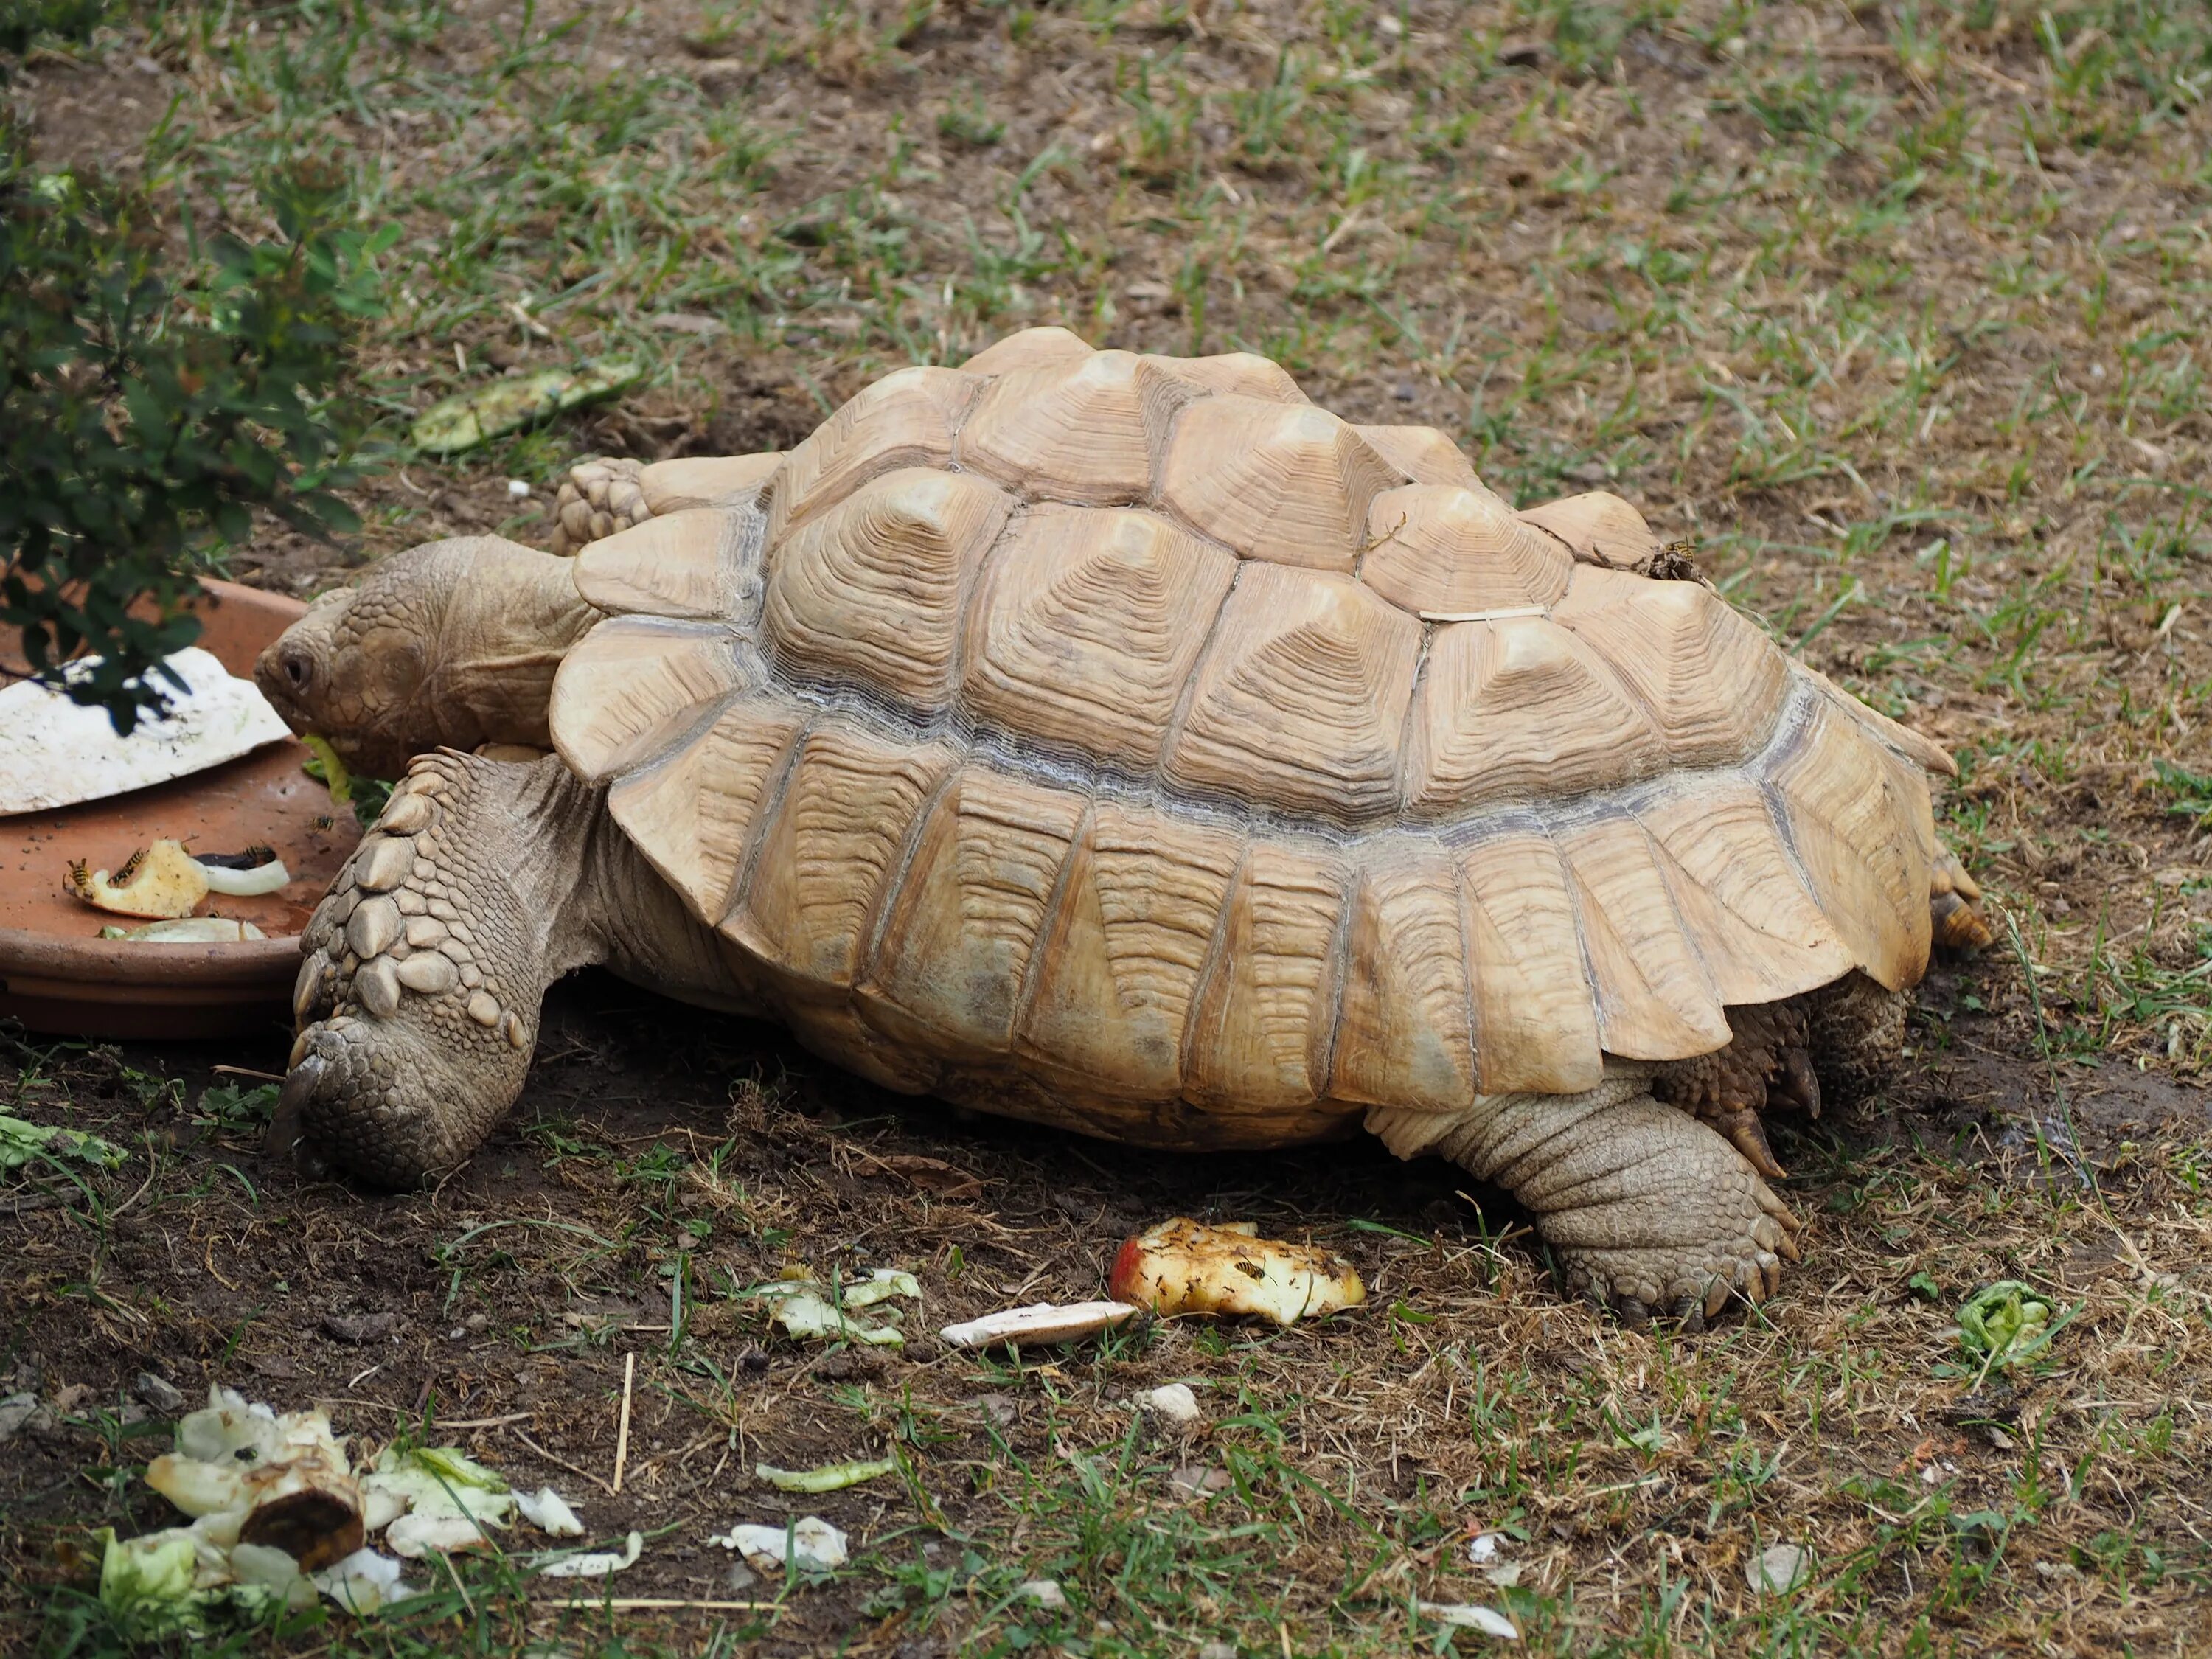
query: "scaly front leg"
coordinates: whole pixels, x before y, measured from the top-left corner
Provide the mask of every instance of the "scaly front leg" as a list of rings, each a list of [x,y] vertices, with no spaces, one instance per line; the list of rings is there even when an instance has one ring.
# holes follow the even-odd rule
[[[587,848],[603,801],[555,760],[516,766],[442,751],[418,758],[310,921],[294,1009],[301,1028],[272,1140],[301,1140],[307,1150],[380,1187],[413,1186],[465,1160],[514,1101],[528,1069],[544,990],[554,978],[603,955],[584,882]]]

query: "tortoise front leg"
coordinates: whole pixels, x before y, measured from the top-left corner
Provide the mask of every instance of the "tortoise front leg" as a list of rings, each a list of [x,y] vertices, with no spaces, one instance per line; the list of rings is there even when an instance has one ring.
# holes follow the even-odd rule
[[[605,809],[600,794],[578,782],[556,759],[519,766],[441,751],[418,758],[310,921],[294,1007],[301,1028],[271,1141],[303,1140],[307,1150],[381,1187],[410,1187],[466,1159],[515,1099],[528,1070],[544,990],[555,977],[606,955],[586,869],[588,848]]]
[[[1567,1285],[1638,1323],[1654,1313],[1674,1314],[1698,1328],[1734,1294],[1760,1300],[1779,1285],[1781,1258],[1797,1259],[1797,1221],[1742,1155],[1707,1125],[1651,1097],[1644,1068],[1580,1094],[1486,1096],[1457,1115],[1378,1108],[1367,1122],[1400,1157],[1431,1152],[1449,1158],[1481,1179],[1504,1186],[1535,1215],[1538,1231],[1563,1263]]]

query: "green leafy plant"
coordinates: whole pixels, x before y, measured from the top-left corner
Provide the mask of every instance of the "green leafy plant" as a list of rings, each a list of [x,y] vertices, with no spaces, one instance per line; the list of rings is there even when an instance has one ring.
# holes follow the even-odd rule
[[[334,223],[342,186],[336,169],[301,162],[264,181],[261,197],[279,235],[251,241],[227,234],[179,251],[145,193],[82,173],[38,171],[21,126],[0,121],[0,621],[22,629],[24,654],[37,672],[88,653],[100,661],[65,683],[73,700],[106,708],[119,732],[166,705],[161,659],[198,637],[198,622],[184,611],[209,560],[248,538],[257,509],[318,537],[355,527],[353,514],[331,490],[347,482],[362,422],[343,387],[351,322],[376,309],[374,262],[397,228],[372,234]]]

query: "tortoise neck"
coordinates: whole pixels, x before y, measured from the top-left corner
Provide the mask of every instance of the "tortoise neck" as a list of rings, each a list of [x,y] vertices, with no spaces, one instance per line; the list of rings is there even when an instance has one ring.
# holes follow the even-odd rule
[[[484,744],[515,744],[543,750],[551,747],[549,713],[553,679],[568,653],[604,615],[578,595],[573,561],[509,544],[495,544],[457,580],[441,627],[436,669],[422,684],[422,713],[444,745],[466,750]]]

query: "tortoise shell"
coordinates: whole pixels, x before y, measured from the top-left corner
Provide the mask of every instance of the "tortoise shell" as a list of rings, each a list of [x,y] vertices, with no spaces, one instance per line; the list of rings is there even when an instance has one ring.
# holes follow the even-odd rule
[[[959,368],[913,367],[878,380],[780,460],[751,460],[579,554],[579,591],[610,615],[565,661],[551,705],[556,744],[771,1007],[816,1048],[886,1085],[1156,1145],[1265,1145],[1319,1135],[1369,1105],[1455,1109],[1480,1093],[1589,1090],[1604,1059],[1679,1060],[1729,1042],[1723,1007],[1784,999],[1860,970],[1892,989],[1914,982],[1927,963],[1935,838],[1923,770],[1948,760],[1787,657],[1703,583],[1637,574],[1657,544],[1626,502],[1595,495],[1516,514],[1437,430],[1352,425],[1311,403],[1274,363],[1243,354],[1187,359],[1093,349],[1062,329],[1007,338]]]

